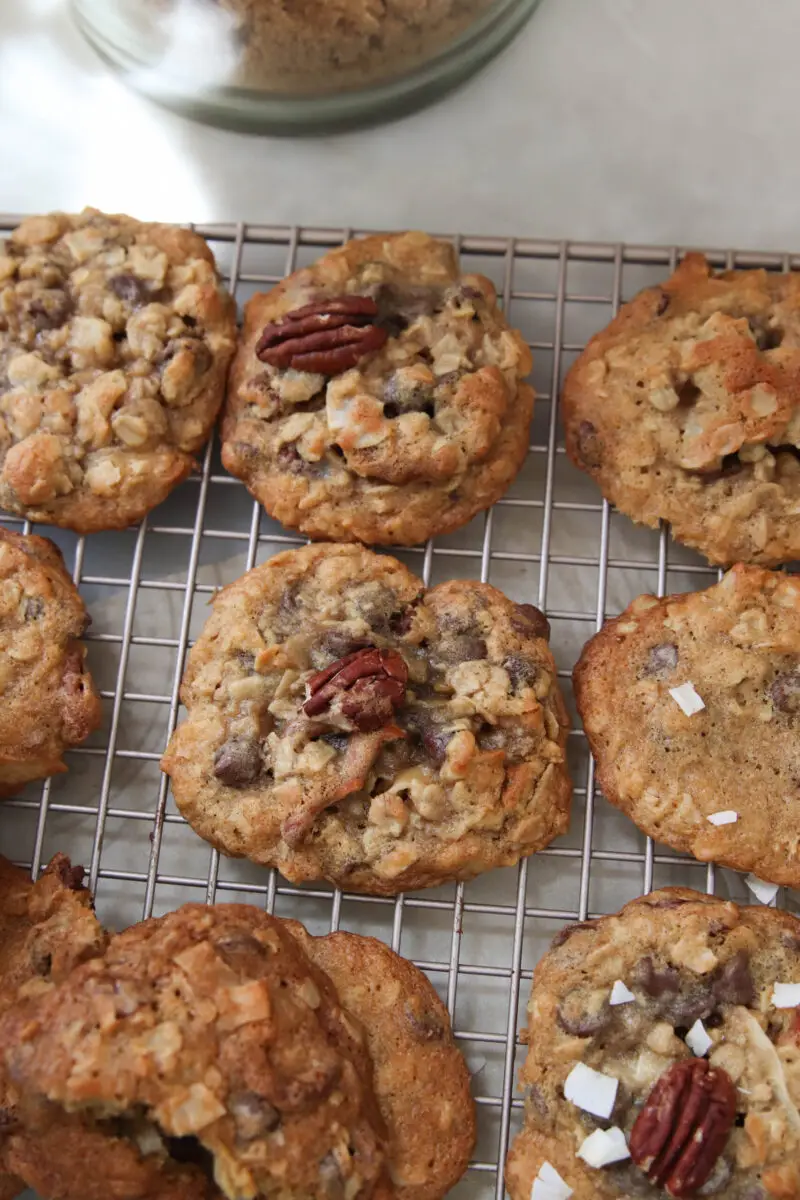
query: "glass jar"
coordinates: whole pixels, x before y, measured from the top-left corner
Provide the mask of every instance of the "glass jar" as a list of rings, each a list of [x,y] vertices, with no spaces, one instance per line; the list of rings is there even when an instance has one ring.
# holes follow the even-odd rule
[[[289,133],[322,131],[378,121],[429,102],[467,77],[506,44],[536,7],[540,0],[71,0],[79,25],[102,56],[123,74],[130,85],[163,105],[212,123],[264,132]]]

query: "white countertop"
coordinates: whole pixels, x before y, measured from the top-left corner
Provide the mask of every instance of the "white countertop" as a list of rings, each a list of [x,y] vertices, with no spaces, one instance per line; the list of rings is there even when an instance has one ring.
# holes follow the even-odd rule
[[[546,0],[518,41],[476,79],[433,108],[382,128],[323,139],[256,138],[203,127],[158,109],[127,91],[73,30],[63,0],[0,0],[0,211],[17,212],[93,205],[145,217],[203,221],[243,218],[258,222],[389,228],[408,226],[481,233],[787,249],[800,249],[800,91],[796,60],[800,41],[800,3],[792,0]]]

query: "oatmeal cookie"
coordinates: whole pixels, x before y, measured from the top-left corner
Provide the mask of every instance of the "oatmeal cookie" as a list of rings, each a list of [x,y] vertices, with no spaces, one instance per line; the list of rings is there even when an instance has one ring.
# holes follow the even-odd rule
[[[66,856],[58,853],[35,883],[22,871],[0,856],[0,1016],[21,996],[35,993],[51,981],[60,979],[74,966],[102,952],[105,946],[105,936],[94,916],[89,892],[81,886],[83,869],[72,865]],[[17,1091],[0,1064],[0,1200],[10,1200],[25,1188],[28,1178],[20,1178],[20,1159],[29,1152],[41,1154],[41,1145],[31,1146],[17,1119]]]
[[[769,274],[762,270],[713,273],[703,256],[692,253],[663,285],[642,291],[607,328],[595,336],[567,375],[562,398],[567,450],[574,463],[593,477],[606,498],[635,520],[655,528],[661,518],[670,522],[676,539],[702,551],[713,563],[728,564],[741,560],[774,566],[800,556],[800,274]]]
[[[141,1189],[143,1169],[164,1185],[157,1195],[226,1197],[230,1200],[265,1198],[385,1197],[386,1137],[371,1084],[371,1065],[360,1026],[341,1009],[331,981],[309,961],[282,922],[250,906],[186,906],[177,912],[136,925],[112,939],[104,955],[72,971],[66,980],[13,1007],[0,1020],[0,1040],[7,1068],[26,1098],[58,1112],[70,1111],[83,1128],[113,1147],[117,1168],[114,1174],[116,1200],[149,1199],[153,1192]],[[106,1200],[109,1180],[83,1155],[70,1155],[69,1170],[50,1155],[40,1162],[36,1185],[46,1196]],[[69,1182],[64,1191],[53,1174]]]
[[[528,1016],[528,1055],[520,1079],[526,1093],[525,1124],[509,1155],[506,1177],[512,1200],[569,1195],[552,1177],[556,1171],[577,1200],[705,1196],[728,1200],[787,1200],[800,1195],[800,1101],[800,922],[790,914],[764,907],[744,908],[685,889],[664,889],[626,905],[619,914],[564,928],[535,970]]]
[[[702,592],[666,597],[641,596],[587,644],[573,674],[575,694],[605,796],[649,835],[670,847],[792,887],[800,886],[800,752],[796,743],[800,718],[800,578],[738,564],[718,584]]]
[[[440,1200],[465,1172],[475,1140],[475,1114],[466,1064],[453,1038],[447,1011],[424,974],[377,939],[341,932],[313,938],[297,922],[286,922],[310,959],[331,978],[343,1006],[362,1023],[374,1069],[374,1088],[388,1134],[391,1181],[397,1200]]]
[[[276,866],[289,880],[326,879],[347,889],[386,895],[474,875],[531,854],[567,829],[571,786],[565,763],[567,718],[547,640],[547,621],[532,605],[516,605],[491,586],[455,580],[428,590],[398,560],[356,546],[316,545],[281,553],[217,594],[213,614],[189,656],[181,693],[189,717],[177,730],[162,761],[181,812],[200,835],[225,853]]]
[[[194,454],[207,441],[222,401],[227,368],[235,346],[235,308],[218,280],[211,251],[202,239],[189,231],[89,209],[76,216],[57,213],[27,219],[0,248],[0,506],[30,519],[86,532],[124,527],[138,521],[191,472]]]
[[[460,276],[453,248],[419,233],[355,240],[293,275],[267,295],[255,295],[246,308],[244,333],[232,370],[223,425],[223,461],[274,517],[314,538],[390,544],[419,542],[462,525],[499,498],[514,478],[526,455],[534,392],[520,380],[531,370],[531,356],[525,341],[503,320],[491,282],[480,276]]]
[[[83,741],[101,723],[101,703],[85,664],[86,650],[79,640],[91,621],[64,564],[59,550],[51,541],[35,536],[24,536],[0,527],[0,764],[0,798],[16,794],[27,782],[67,771],[62,759],[63,751]]]

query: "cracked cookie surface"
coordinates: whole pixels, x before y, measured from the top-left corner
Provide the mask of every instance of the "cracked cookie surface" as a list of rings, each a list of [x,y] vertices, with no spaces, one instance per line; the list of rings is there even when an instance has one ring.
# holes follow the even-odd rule
[[[124,527],[138,521],[190,473],[196,453],[208,439],[222,402],[227,368],[235,347],[235,308],[218,280],[212,253],[202,238],[189,231],[89,209],[78,215],[58,213],[26,219],[0,249],[0,506],[31,519],[86,532]]]
[[[222,430],[224,464],[278,520],[315,538],[388,544],[415,543],[462,525],[501,496],[525,460],[533,401],[533,390],[521,381],[531,368],[531,353],[521,336],[506,325],[490,281],[479,275],[460,276],[453,248],[420,233],[355,240],[291,276],[270,293],[253,297],[246,308],[244,332],[232,371]],[[325,348],[329,357],[291,355],[289,319],[312,306],[319,310],[316,325],[305,323],[307,351]],[[364,300],[373,310],[349,326],[334,321],[337,302]],[[330,350],[363,342],[361,357],[330,358]],[[271,353],[264,330],[283,343],[284,354]]]
[[[655,840],[699,858],[750,872],[777,883],[800,887],[800,752],[796,743],[800,717],[800,579],[753,566],[737,565],[720,582],[705,591],[662,598],[641,596],[619,617],[611,621],[586,645],[574,672],[575,693],[604,795]],[[687,716],[683,688],[690,683],[689,707],[698,709]]]
[[[29,781],[64,772],[63,751],[83,741],[99,725],[102,717],[101,702],[85,664],[86,649],[79,640],[90,619],[54,542],[32,535],[22,535],[0,527],[0,760],[0,798],[16,794]]]
[[[787,1200],[800,1194],[800,1024],[796,1007],[777,1007],[775,985],[800,979],[800,922],[790,914],[762,907],[745,908],[683,888],[657,891],[625,906],[619,914],[564,928],[536,968],[528,1011],[528,1055],[519,1080],[526,1094],[524,1125],[509,1154],[505,1179],[513,1200],[528,1200],[534,1182],[548,1163],[580,1200],[701,1195],[727,1200]],[[592,1168],[576,1154],[598,1129],[618,1140],[618,1162]],[[667,1168],[641,1149],[670,1144]],[[684,1172],[691,1159],[696,1169],[693,1178]],[[682,1094],[683,1108],[673,1103]]]
[[[397,560],[354,546],[317,545],[281,553],[226,588],[214,599],[214,613],[190,654],[181,692],[189,717],[176,731],[163,760],[180,811],[199,834],[226,853],[275,866],[291,881],[325,878],[350,890],[387,894],[471,876],[537,851],[567,829],[571,786],[565,762],[567,718],[547,640],[547,621],[533,606],[514,604],[493,587],[456,580],[428,589]]]
[[[65,855],[57,854],[34,884],[27,874],[0,856],[0,1016],[22,996],[33,995],[53,981],[62,978],[73,967],[102,952],[107,939],[94,916],[90,894],[82,885],[83,869],[72,865]],[[17,1090],[0,1063],[0,1200],[10,1200],[33,1181],[25,1168],[29,1157],[41,1157],[44,1147],[37,1141],[31,1142],[19,1125],[17,1115]]]
[[[247,905],[186,906],[177,912],[139,924],[112,939],[104,955],[72,971],[68,978],[15,1006],[0,1021],[6,1065],[35,1113],[37,1104],[59,1114],[71,1109],[80,1153],[63,1162],[40,1164],[44,1194],[97,1200],[108,1195],[108,1178],[114,1177],[116,1197],[250,1200],[254,1197],[387,1197],[385,1133],[371,1086],[371,1064],[360,1026],[341,1009],[332,982],[308,960],[283,922]],[[56,1186],[66,1175],[69,1190]],[[97,1169],[101,1158],[109,1174]]]
[[[428,979],[411,963],[374,938],[342,932],[314,938],[297,922],[286,923],[312,961],[331,978],[343,1007],[362,1023],[374,1071],[374,1089],[388,1133],[389,1172],[396,1200],[440,1200],[464,1175],[475,1140],[475,1108],[471,1097],[469,1071],[453,1037],[448,1013]]]
[[[739,560],[773,566],[800,557],[800,274],[770,274],[762,270],[713,273],[703,256],[691,253],[664,284],[641,292],[606,329],[594,336],[569,373],[562,394],[567,450],[574,463],[593,477],[605,497],[634,520],[655,527],[661,518],[671,523],[674,538],[700,550],[714,563],[729,564]]]

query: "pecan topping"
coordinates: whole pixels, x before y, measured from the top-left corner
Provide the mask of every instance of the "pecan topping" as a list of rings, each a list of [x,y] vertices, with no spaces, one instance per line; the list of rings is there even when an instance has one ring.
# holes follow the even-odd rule
[[[266,326],[256,346],[255,352],[259,360],[279,369],[291,369],[330,376],[334,376],[352,368],[368,353],[380,349],[388,339],[387,331],[373,322],[379,311],[374,299],[362,296],[345,296],[307,305],[291,312]]]
[[[370,648],[360,650],[347,655],[311,677],[308,684],[309,695],[303,706],[304,713],[310,717],[317,716],[333,706],[360,731],[368,732],[380,729],[392,720],[394,709],[402,704],[405,698],[405,687],[408,677],[408,669],[402,657],[394,651]]]
[[[663,1187],[670,1196],[680,1198],[693,1196],[709,1178],[722,1151],[736,1115],[736,1090],[731,1078],[722,1068],[711,1068],[705,1059],[677,1062],[661,1076],[653,1088],[632,1129],[629,1146],[631,1158],[647,1175],[655,1187]]]

